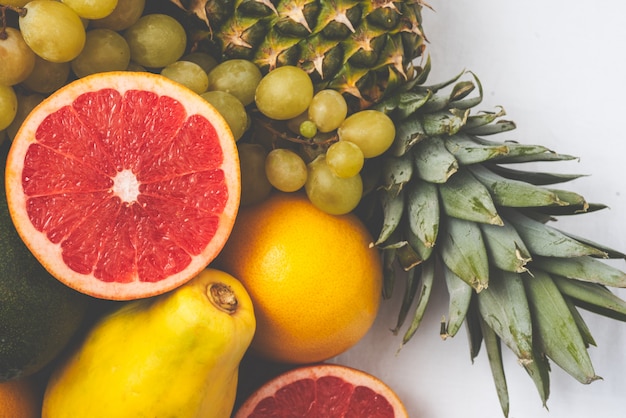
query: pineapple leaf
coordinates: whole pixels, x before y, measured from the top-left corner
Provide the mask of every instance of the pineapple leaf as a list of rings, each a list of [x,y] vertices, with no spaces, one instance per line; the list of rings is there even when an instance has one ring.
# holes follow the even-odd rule
[[[545,354],[570,375],[582,383],[587,384],[600,378],[595,373],[583,338],[573,317],[558,288],[548,274],[539,270],[533,270],[533,276],[524,281],[535,326],[535,336],[538,346]]]
[[[480,323],[483,337],[492,374],[501,408],[504,416],[508,417],[510,408],[509,401],[508,387],[505,374],[502,356],[501,341],[495,332],[481,318]]]
[[[576,324],[584,343],[586,348],[588,348],[591,346],[596,346],[596,342],[592,335],[590,330],[584,319],[573,302],[572,299],[562,294],[564,300]]]
[[[469,116],[463,129],[465,131],[471,129],[480,127],[485,126],[494,122],[499,118],[505,115],[506,113],[503,107],[500,106],[496,112],[491,111],[491,112],[484,111],[477,113],[479,114]]]
[[[595,283],[591,283],[573,279],[569,279],[558,275],[552,275],[553,280],[561,292],[563,294],[573,299],[576,304],[581,304],[587,309],[593,311],[592,307],[600,309],[603,311],[612,311],[615,315],[612,317],[619,317],[621,321],[626,321],[626,302],[612,292],[605,286]]]
[[[598,283],[607,286],[621,288],[626,288],[626,273],[608,264],[590,256],[571,257],[567,258],[563,257],[549,257],[533,256],[532,265],[548,273],[565,277],[594,283]]]
[[[444,212],[451,217],[472,221],[497,225],[502,225],[502,221],[494,204],[491,195],[485,186],[476,179],[465,167],[461,167],[459,171],[445,183],[439,185],[439,191]]]
[[[406,286],[399,312],[396,325],[392,330],[393,335],[397,335],[404,323],[417,294],[421,283],[421,276],[417,270],[419,269],[413,269],[406,273]]]
[[[407,222],[410,230],[419,240],[424,246],[432,248],[435,244],[438,236],[440,217],[440,211],[436,185],[416,179],[409,184],[406,206],[407,204]]]
[[[443,331],[440,336],[444,339],[455,336],[466,318],[470,305],[474,289],[450,270],[447,266],[443,265],[443,273],[449,297],[448,320]]]
[[[396,229],[400,223],[404,209],[404,194],[403,190],[398,191],[387,189],[388,190],[383,189],[382,191],[381,203],[383,214],[383,223],[378,238],[374,244],[374,245],[378,245],[389,239],[391,235]]]
[[[427,137],[422,121],[418,118],[409,118],[397,123],[396,124],[396,135],[388,153],[393,156],[398,157],[405,154],[417,143]]]
[[[512,225],[516,230],[528,249],[533,256],[537,255],[547,257],[576,257],[593,255],[591,256],[606,258],[607,254],[593,246],[586,245],[562,233],[557,229],[527,217],[516,211],[512,210],[508,210],[504,216]]]
[[[586,176],[579,174],[565,174],[518,170],[503,166],[493,164],[495,165],[488,165],[490,170],[504,177],[525,182],[536,185],[549,185],[571,181]]]
[[[483,165],[476,164],[468,167],[468,170],[473,174],[475,178],[485,186],[490,193],[495,204],[508,207],[528,207],[539,206],[566,205],[567,203],[560,200],[557,194],[547,189],[521,181],[508,179],[493,172]]]
[[[476,142],[469,136],[463,133],[457,133],[443,139],[445,145],[447,149],[461,165],[467,165],[485,162],[498,156],[505,155],[508,153],[508,147],[503,144],[481,144]]]
[[[486,247],[490,258],[490,262],[496,267],[502,270],[517,273],[527,272],[526,265],[531,259],[531,255],[524,242],[515,229],[507,220],[502,226],[483,224],[479,224],[484,238]]]
[[[505,120],[501,120],[491,124],[481,126],[471,127],[463,130],[467,133],[473,135],[481,136],[498,134],[510,131],[516,129],[516,124],[512,121]]]
[[[494,269],[491,275],[489,286],[478,294],[478,307],[482,318],[489,326],[513,352],[521,362],[533,360],[533,328],[530,309],[521,275]]]
[[[489,285],[489,271],[488,258],[480,229],[476,223],[451,217],[448,217],[442,236],[440,252],[443,261],[449,269],[475,289],[479,293]]]
[[[412,321],[409,327],[403,336],[402,345],[405,345],[413,336],[419,327],[424,315],[426,308],[428,304],[434,282],[435,274],[434,263],[432,259],[430,259],[422,264],[420,278],[420,283],[417,302]]]
[[[412,153],[414,160],[414,166],[418,177],[428,182],[435,183],[444,183],[457,171],[459,166],[457,161],[453,155],[446,149],[444,143],[438,138],[429,137],[416,144]]]

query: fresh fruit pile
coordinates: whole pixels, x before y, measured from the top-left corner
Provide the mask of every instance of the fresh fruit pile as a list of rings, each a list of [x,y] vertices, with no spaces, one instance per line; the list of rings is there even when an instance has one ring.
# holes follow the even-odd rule
[[[626,287],[626,273],[601,260],[626,258],[625,254],[550,226],[558,216],[573,216],[605,208],[558,186],[579,176],[523,170],[520,163],[571,160],[542,146],[497,139],[515,127],[500,110],[481,112],[482,86],[468,71],[442,83],[430,84],[431,63],[425,54],[421,0],[237,0],[19,1],[3,1],[0,35],[0,136],[10,148],[6,170],[7,202],[14,228],[4,227],[37,258],[30,261],[73,289],[104,300],[142,300],[116,303],[81,328],[69,325],[68,338],[51,348],[24,352],[33,361],[48,355],[34,370],[13,363],[0,349],[3,380],[41,373],[48,384],[43,416],[56,417],[81,409],[83,415],[113,414],[101,408],[105,401],[132,393],[135,398],[114,402],[119,416],[154,406],[165,414],[182,407],[190,418],[204,411],[221,418],[231,412],[242,354],[292,364],[321,362],[351,347],[367,332],[376,315],[381,297],[390,298],[398,280],[406,281],[395,334],[410,320],[402,341],[407,344],[419,327],[435,280],[444,282],[449,294],[449,313],[441,325],[441,338],[454,337],[463,324],[468,329],[472,359],[485,347],[505,417],[510,406],[501,352],[503,344],[515,354],[532,379],[544,404],[548,400],[551,363],[585,384],[597,379],[586,348],[594,341],[579,308],[626,322],[626,304],[610,288]],[[224,301],[215,305],[207,277],[219,276]],[[2,292],[18,310],[10,279],[2,278]],[[215,321],[237,322],[240,309],[248,313],[244,325],[231,327]],[[52,312],[37,295],[27,308]],[[200,332],[194,326],[201,317],[217,328]],[[2,311],[0,330],[17,311]],[[172,383],[171,405],[161,401]],[[169,385],[146,385],[144,378]],[[136,358],[145,362],[135,371]]]

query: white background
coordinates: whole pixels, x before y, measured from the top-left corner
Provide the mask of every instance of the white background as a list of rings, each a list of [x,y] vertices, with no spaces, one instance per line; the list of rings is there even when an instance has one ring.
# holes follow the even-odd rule
[[[622,0],[573,1],[569,0],[429,0],[435,11],[424,10],[424,25],[433,65],[430,82],[444,81],[465,69],[477,73],[486,94],[480,110],[493,110],[498,104],[505,107],[508,119],[514,120],[519,127],[505,136],[524,143],[545,145],[558,152],[579,157],[577,161],[549,163],[541,168],[554,172],[587,174],[589,176],[559,186],[582,194],[590,202],[607,204],[611,209],[561,220],[552,225],[626,252],[626,189],[624,182],[626,143],[626,79],[624,54],[626,3]],[[402,398],[412,418],[499,418],[502,414],[484,349],[472,365],[464,328],[455,338],[442,341],[439,337],[439,321],[447,311],[447,297],[444,287],[435,289],[422,325],[413,339],[398,352],[400,336],[394,338],[389,329],[394,327],[402,289],[397,289],[393,300],[383,302],[381,313],[373,329],[356,347],[338,357],[334,361],[366,370],[387,382]],[[551,395],[545,410],[530,378],[509,351],[505,350],[505,369],[509,386],[511,418],[622,418],[626,407],[626,324],[583,312],[598,346],[589,349],[597,373],[604,378],[589,385],[582,385],[553,365],[551,376]],[[626,270],[626,262],[620,261],[615,266]],[[626,291],[618,290],[621,296],[626,298]]]

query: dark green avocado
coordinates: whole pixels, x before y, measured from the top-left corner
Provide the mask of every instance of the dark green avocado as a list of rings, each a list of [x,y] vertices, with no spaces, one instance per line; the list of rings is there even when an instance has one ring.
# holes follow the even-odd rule
[[[0,192],[0,382],[32,375],[40,371],[54,360],[69,343],[82,325],[91,298],[71,289],[54,278],[42,267],[22,241],[14,227],[8,211],[4,183],[4,171],[7,143],[0,147],[0,170],[2,170]]]

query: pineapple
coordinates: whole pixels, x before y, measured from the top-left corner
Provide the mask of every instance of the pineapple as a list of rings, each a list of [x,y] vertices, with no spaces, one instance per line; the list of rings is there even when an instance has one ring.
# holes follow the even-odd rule
[[[406,281],[394,335],[410,322],[402,335],[403,345],[409,342],[421,323],[433,286],[446,286],[449,296],[448,311],[441,324],[441,339],[453,338],[463,325],[467,330],[472,361],[482,349],[486,350],[504,416],[509,416],[509,399],[502,355],[503,346],[513,352],[532,380],[544,405],[549,397],[551,364],[555,364],[584,385],[598,379],[586,348],[596,343],[580,312],[581,308],[609,318],[626,321],[626,302],[609,289],[626,287],[626,273],[602,259],[625,259],[626,254],[554,228],[550,223],[560,216],[575,216],[606,208],[601,204],[587,202],[583,196],[556,186],[581,176],[522,170],[523,163],[562,161],[576,158],[541,146],[493,139],[516,128],[501,109],[480,112],[475,109],[482,102],[482,88],[476,76],[465,71],[448,81],[427,85],[432,63],[424,55],[426,41],[421,25],[422,0],[202,0],[185,5],[179,0],[169,0],[198,17],[206,26],[196,35],[197,44],[216,48],[221,58],[243,58],[255,62],[264,72],[284,64],[299,65],[311,75],[318,89],[334,88],[352,101],[352,111],[371,107],[389,115],[397,126],[393,146],[383,155],[368,160],[362,172],[365,193],[356,212],[370,228],[384,259],[385,281],[383,296],[390,297],[399,278]],[[254,131],[266,130],[283,139],[292,139],[275,120],[254,125]],[[321,144],[299,141],[301,146],[314,148]]]
[[[253,61],[265,72],[282,65],[299,65],[310,74],[318,89],[332,88],[345,94],[353,109],[365,108],[391,94],[396,88],[415,76],[414,61],[422,56],[425,46],[421,23],[422,0],[210,0],[195,2],[186,8],[179,0],[171,0],[178,6],[195,14],[206,23],[206,31],[194,36],[203,38],[212,50],[217,49],[225,59],[241,58]]]
[[[414,308],[411,322],[401,338],[407,343],[418,328],[428,302],[431,289],[438,281],[447,288],[449,296],[448,314],[441,322],[441,338],[455,337],[461,326],[465,326],[469,336],[471,358],[475,358],[482,346],[486,350],[503,413],[508,417],[509,401],[501,352],[503,345],[513,352],[534,382],[544,406],[549,396],[550,364],[554,363],[580,382],[586,384],[598,379],[587,351],[595,342],[578,308],[626,322],[626,302],[609,289],[626,287],[626,273],[601,259],[626,259],[621,252],[559,230],[550,224],[560,216],[574,216],[606,208],[603,204],[589,203],[581,195],[554,186],[581,177],[519,169],[525,163],[571,160],[573,156],[557,153],[541,145],[531,145],[493,138],[515,128],[515,123],[502,119],[505,111],[476,112],[475,108],[482,100],[482,89],[476,77],[461,81],[463,73],[448,81],[433,85],[424,85],[430,69],[429,61],[420,76],[399,93],[373,106],[393,117],[398,132],[391,149],[381,157],[369,161],[364,171],[376,174],[358,210],[359,214],[372,229],[384,257],[385,273],[385,296],[391,296],[399,268],[405,272],[406,288],[394,333],[398,333]]]

